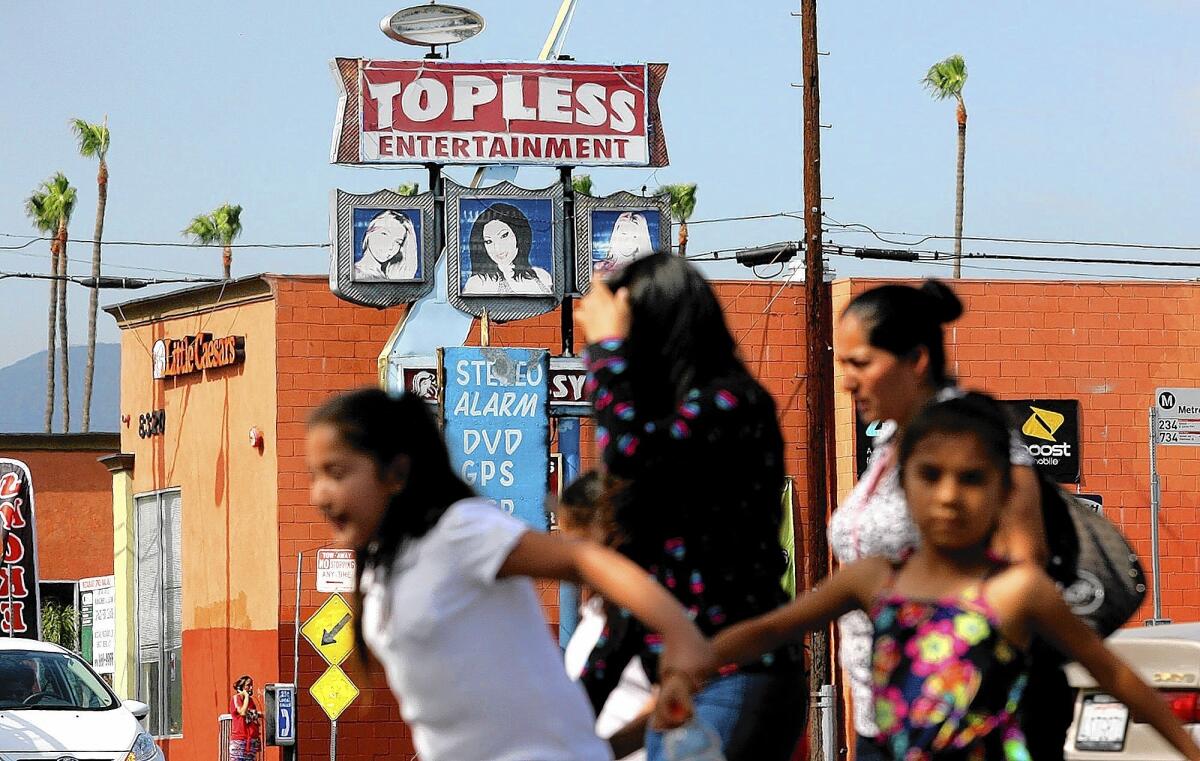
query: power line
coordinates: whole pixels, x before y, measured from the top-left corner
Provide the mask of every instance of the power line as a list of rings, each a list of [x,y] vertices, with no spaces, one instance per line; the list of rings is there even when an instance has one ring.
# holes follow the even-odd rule
[[[1023,268],[1010,268],[973,264],[963,264],[978,271],[1000,272],[1024,274],[1042,274],[1067,275],[1097,279],[1101,278],[1124,280],[1166,281],[1179,282],[1192,282],[1196,279],[1183,277],[1154,277],[1126,274],[1116,274]],[[946,254],[947,261],[926,259],[920,259],[905,263],[920,266],[953,267],[953,263],[947,259],[950,255]],[[847,248],[835,244],[825,250],[829,255],[860,259],[856,254],[847,252]],[[969,260],[971,256],[964,254],[964,260]],[[1044,259],[1038,259],[1042,261],[1052,261]]]
[[[1094,264],[1101,265],[1118,265],[1160,267],[1200,268],[1200,261],[1125,259],[1086,257],[1040,256],[998,253],[970,252],[962,255],[963,259],[973,258],[978,259],[1021,261]],[[902,250],[907,253],[930,256],[936,259],[951,256],[945,252],[927,249],[906,248]],[[836,244],[843,248],[859,248]],[[840,234],[836,231],[828,231],[833,235]],[[863,258],[885,258],[868,256]]]
[[[1050,245],[1172,251],[1187,251],[1200,252],[1200,245],[1186,245],[1112,242],[1108,241],[1087,241],[1067,239],[1047,239],[992,236],[963,236],[961,240],[1039,245]],[[839,223],[828,217],[831,222],[831,226],[843,228],[847,232],[855,232],[851,228],[860,228],[860,232],[872,235],[883,242],[895,245],[916,246],[931,240],[954,240],[955,236],[939,234],[928,234],[900,231],[877,231],[864,223]],[[903,235],[920,238],[914,242],[886,239],[883,235]]]
[[[99,285],[94,284],[96,279],[89,276],[78,276],[23,272],[0,271],[0,280],[9,278],[54,281],[64,281],[88,287],[114,288],[138,288],[154,285],[190,283],[219,283],[229,282],[222,278],[193,277],[189,278],[131,278],[108,276],[101,276]]]
[[[203,244],[171,241],[165,242],[113,240],[102,240],[102,246],[144,247],[194,248],[199,249],[217,249],[226,247],[221,244]],[[227,246],[232,249],[284,249],[307,248],[329,248],[331,244],[324,242],[320,243],[235,243]],[[51,241],[52,237],[19,235],[7,233],[0,233],[0,237],[23,239],[31,239],[23,245],[11,247],[0,247],[4,249],[16,249],[23,248],[37,241]],[[96,244],[95,239],[68,238],[66,242],[84,244]]]
[[[157,267],[147,267],[109,262],[105,261],[104,268],[115,268],[154,273],[172,274],[189,277],[206,277],[199,273],[180,271]],[[41,259],[45,257],[41,254],[15,251],[8,252],[14,256],[20,256]],[[68,257],[68,263],[90,265],[92,261]]]

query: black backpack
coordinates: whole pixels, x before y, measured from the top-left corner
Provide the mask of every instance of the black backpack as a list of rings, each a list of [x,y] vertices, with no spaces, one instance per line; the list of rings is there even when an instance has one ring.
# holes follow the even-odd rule
[[[1050,559],[1046,567],[1047,574],[1061,586],[1064,599],[1073,612],[1087,623],[1104,638],[1125,624],[1141,605],[1146,595],[1146,580],[1139,558],[1117,527],[1103,515],[1086,506],[1039,471],[1044,524]]]

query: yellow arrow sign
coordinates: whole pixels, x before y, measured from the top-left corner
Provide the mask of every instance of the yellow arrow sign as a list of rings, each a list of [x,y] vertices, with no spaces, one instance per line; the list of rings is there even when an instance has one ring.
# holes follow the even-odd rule
[[[336,666],[343,662],[354,649],[355,645],[352,610],[340,594],[334,594],[329,597],[316,612],[305,623],[301,629],[301,634],[331,666]]]
[[[343,712],[358,696],[360,692],[343,671],[337,665],[332,665],[310,687],[310,693],[332,721],[336,721]]]

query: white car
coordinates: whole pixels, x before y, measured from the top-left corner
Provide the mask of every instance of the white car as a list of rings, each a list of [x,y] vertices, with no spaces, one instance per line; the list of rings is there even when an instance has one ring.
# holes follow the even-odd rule
[[[1200,740],[1200,623],[1182,623],[1120,630],[1106,640],[1109,647],[1132,667],[1136,673],[1161,695],[1195,740]],[[1136,721],[1123,704],[1101,691],[1090,674],[1076,664],[1070,664],[1067,669],[1069,683],[1080,691],[1076,699],[1074,721],[1067,737],[1065,758],[1071,761],[1170,761],[1183,758],[1147,724]]]
[[[82,659],[57,645],[24,639],[0,638],[0,761],[55,761],[68,757],[81,761],[163,761],[163,754],[138,720],[148,715],[149,706],[136,701],[122,701]]]

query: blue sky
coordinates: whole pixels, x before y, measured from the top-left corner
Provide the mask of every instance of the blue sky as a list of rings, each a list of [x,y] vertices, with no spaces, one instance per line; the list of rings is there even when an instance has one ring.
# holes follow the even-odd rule
[[[1200,7],[1184,1],[946,3],[842,1],[820,7],[822,100],[824,188],[829,218],[883,230],[952,233],[955,132],[952,104],[930,99],[917,83],[930,63],[960,51],[969,65],[966,231],[969,235],[1198,244],[1200,235],[1191,224],[1200,200],[1200,68],[1194,44]],[[322,243],[328,240],[328,194],[335,187],[361,193],[424,178],[424,171],[335,167],[327,163],[337,93],[327,62],[334,56],[404,58],[421,51],[390,41],[378,31],[378,21],[403,3],[215,2],[182,4],[115,0],[106,4],[8,3],[0,11],[0,234],[32,235],[22,204],[33,187],[59,169],[80,189],[72,236],[90,237],[95,203],[95,164],[77,156],[68,118],[109,119],[113,135],[106,240],[174,241],[192,216],[227,201],[244,205],[242,243]],[[672,164],[664,169],[592,170],[600,193],[682,180],[700,183],[697,219],[800,210],[800,132],[799,35],[795,2],[581,0],[565,51],[582,61],[665,61],[671,64],[661,103]],[[482,36],[452,49],[455,59],[532,59],[544,38],[558,0],[471,0],[489,24]],[[44,348],[45,282],[0,280],[8,338],[0,347],[0,366]],[[111,246],[104,248],[108,274],[220,274],[220,254],[212,250]],[[690,253],[801,237],[799,220],[781,219],[692,225]],[[1134,276],[1200,277],[1200,254],[1037,247],[982,242],[965,246],[970,251],[1197,260],[1198,268],[1185,270],[1125,269]],[[326,252],[318,248],[236,250],[233,272],[327,272]],[[833,257],[838,274],[942,274],[944,266],[886,265]],[[47,245],[36,243],[18,252],[0,251],[2,271],[46,271]],[[1093,275],[1123,271],[1096,265],[990,263],[989,267]],[[71,288],[72,342],[84,341],[86,290]],[[552,181],[551,170],[522,170],[518,183],[533,188]],[[750,271],[727,263],[708,268],[715,277],[748,277]],[[74,244],[72,272],[85,273],[90,247]],[[845,245],[872,245],[867,236],[839,233],[830,237]],[[1009,277],[1024,273],[967,268],[968,276]],[[116,340],[115,324],[102,314],[100,340]],[[121,292],[108,291],[102,304],[123,299]],[[0,246],[19,245],[23,238],[2,237]]]

